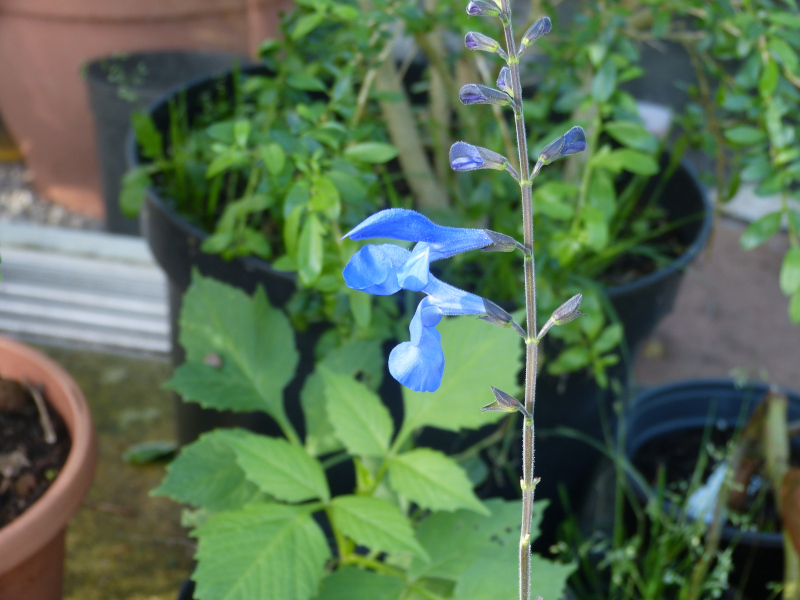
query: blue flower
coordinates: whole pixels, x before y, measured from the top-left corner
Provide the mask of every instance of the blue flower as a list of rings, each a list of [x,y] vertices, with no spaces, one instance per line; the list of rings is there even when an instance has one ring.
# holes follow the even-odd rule
[[[427,295],[419,304],[410,325],[410,341],[399,344],[391,353],[389,359],[389,372],[402,384],[415,391],[435,391],[440,385],[444,367],[444,358],[439,333],[435,328],[445,315],[485,314],[486,308],[483,298],[446,284],[429,273],[430,262],[451,256],[469,250],[482,248],[492,245],[494,241],[487,231],[439,226],[415,211],[400,209],[388,209],[372,215],[344,236],[356,240],[375,238],[386,238],[418,242],[411,251],[392,244],[368,245],[360,249],[345,266],[343,273],[347,287],[377,295],[390,295],[402,289],[421,292]]]
[[[543,149],[539,155],[539,161],[546,165],[559,158],[569,155],[584,151],[586,147],[586,140],[584,131],[579,125],[571,128],[568,132],[551,142]]]

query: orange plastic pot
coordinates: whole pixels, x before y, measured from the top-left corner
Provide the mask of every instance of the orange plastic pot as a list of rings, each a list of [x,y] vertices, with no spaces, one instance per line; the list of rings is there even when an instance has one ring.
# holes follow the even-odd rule
[[[20,149],[31,172],[36,191],[72,210],[98,217],[104,214],[90,107],[81,73],[82,67],[90,60],[117,53],[147,50],[207,50],[254,56],[259,42],[276,31],[279,12],[292,7],[290,0],[0,0],[0,113],[6,126]]]
[[[72,440],[72,447],[63,468],[45,494],[16,519],[0,530],[0,600],[59,600],[62,596],[64,564],[64,539],[68,522],[81,505],[92,483],[97,462],[96,435],[88,407],[81,391],[71,377],[58,365],[42,354],[22,344],[0,337],[0,377],[22,379],[44,386],[45,394],[51,405],[64,419]]]

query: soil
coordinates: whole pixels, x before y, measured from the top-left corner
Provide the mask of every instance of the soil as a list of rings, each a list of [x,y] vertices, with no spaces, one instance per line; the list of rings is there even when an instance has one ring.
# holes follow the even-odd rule
[[[65,423],[58,413],[47,405],[47,410],[56,438],[53,444],[47,442],[35,400],[29,390],[17,381],[0,378],[0,528],[11,522],[41,497],[53,482],[66,461],[71,446],[71,442]]]

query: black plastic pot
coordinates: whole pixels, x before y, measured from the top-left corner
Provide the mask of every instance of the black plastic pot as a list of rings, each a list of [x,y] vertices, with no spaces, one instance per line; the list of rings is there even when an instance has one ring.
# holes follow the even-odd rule
[[[248,58],[228,54],[196,51],[165,51],[115,55],[94,60],[86,66],[86,82],[95,124],[95,131],[106,214],[106,228],[109,232],[135,235],[139,235],[139,221],[122,215],[119,205],[121,181],[126,169],[125,154],[125,139],[130,126],[132,112],[144,110],[171,88],[194,78],[230,69],[235,62],[246,63]]]
[[[639,396],[630,404],[625,416],[625,455],[635,466],[639,460],[639,454],[644,445],[655,440],[667,440],[687,430],[701,433],[712,418],[715,429],[732,434],[740,428],[769,389],[766,384],[754,383],[739,389],[732,381],[724,379],[702,379],[673,383],[650,389]],[[783,543],[781,534],[755,531],[743,531],[731,525],[725,525],[722,534],[722,544],[734,543],[732,581],[733,586],[743,585],[744,594],[754,599],[767,597],[765,586],[767,582],[783,580]],[[800,394],[783,389],[789,399],[788,416],[789,421],[800,419]],[[740,581],[745,573],[750,573],[746,581]],[[643,497],[642,489],[637,492]]]

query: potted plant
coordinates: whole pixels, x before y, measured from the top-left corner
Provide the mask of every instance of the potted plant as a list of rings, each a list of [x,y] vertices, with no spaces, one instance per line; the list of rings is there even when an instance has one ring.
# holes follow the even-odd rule
[[[780,519],[771,502],[763,499],[771,477],[761,467],[765,454],[769,465],[769,445],[781,441],[779,434],[762,437],[767,425],[774,428],[776,420],[765,415],[780,404],[768,384],[741,384],[728,380],[696,380],[673,383],[651,389],[635,399],[625,417],[625,456],[652,486],[658,471],[668,487],[679,481],[691,481],[689,502],[681,508],[681,518],[706,520],[709,525],[707,548],[720,543],[729,547],[733,561],[732,582],[752,598],[764,597],[767,583],[783,580],[784,537],[781,533]],[[789,444],[785,421],[795,422],[800,416],[800,396],[787,390],[783,395],[783,439],[788,457]],[[728,521],[727,514],[736,517],[734,509],[757,512],[744,520]],[[756,473],[761,473],[763,484],[759,493],[750,485]],[[772,491],[771,496],[776,498],[781,495]],[[755,505],[755,494],[761,498]],[[701,562],[711,564],[707,557]],[[796,452],[796,440],[792,445]]]
[[[65,461],[44,493],[22,513],[0,529],[0,598],[11,600],[24,597],[58,600],[62,597],[62,584],[64,564],[64,538],[68,521],[80,507],[91,485],[97,460],[95,435],[89,410],[79,389],[70,376],[48,358],[33,349],[8,339],[0,338],[0,379],[28,383],[36,396],[41,388],[40,414],[47,415],[54,410],[63,420],[65,430],[56,430],[60,436],[68,435],[71,444]],[[38,490],[46,479],[43,473],[31,474],[28,451],[41,452],[40,448],[24,446],[24,450],[17,448],[16,453],[4,448],[2,453],[4,494],[7,498],[8,487],[14,484]],[[16,388],[12,384],[5,383],[4,393]],[[17,494],[23,493],[21,487],[15,487]],[[27,482],[21,482],[24,472]]]

